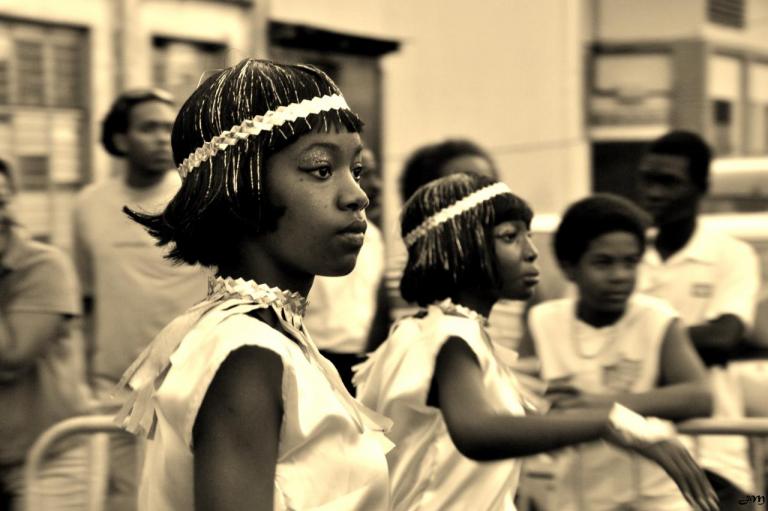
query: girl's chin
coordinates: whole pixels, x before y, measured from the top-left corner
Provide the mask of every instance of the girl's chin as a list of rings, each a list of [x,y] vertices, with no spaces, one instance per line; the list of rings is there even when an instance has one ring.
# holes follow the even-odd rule
[[[535,288],[529,287],[521,289],[516,289],[504,294],[503,299],[514,300],[526,300],[530,299],[533,295]]]
[[[342,257],[335,260],[333,265],[323,267],[314,273],[318,276],[339,277],[344,276],[352,272],[355,267],[357,259],[357,254]]]

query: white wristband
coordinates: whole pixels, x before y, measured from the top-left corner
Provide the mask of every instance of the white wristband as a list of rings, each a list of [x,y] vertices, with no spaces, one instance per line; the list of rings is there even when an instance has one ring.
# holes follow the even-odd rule
[[[623,445],[648,445],[657,443],[661,441],[670,439],[675,437],[675,428],[669,423],[654,417],[646,418],[615,402],[609,414],[609,435]]]

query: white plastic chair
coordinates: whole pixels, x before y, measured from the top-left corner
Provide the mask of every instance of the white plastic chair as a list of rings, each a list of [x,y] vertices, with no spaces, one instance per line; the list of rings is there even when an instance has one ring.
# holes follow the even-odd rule
[[[82,511],[103,511],[106,493],[109,468],[109,433],[126,433],[115,424],[113,414],[77,416],[67,419],[55,424],[42,433],[34,443],[27,455],[24,474],[26,492],[25,505],[26,511],[38,511],[46,509],[44,496],[41,491],[39,474],[44,460],[53,446],[66,438],[77,435],[88,435],[88,484],[87,507]]]

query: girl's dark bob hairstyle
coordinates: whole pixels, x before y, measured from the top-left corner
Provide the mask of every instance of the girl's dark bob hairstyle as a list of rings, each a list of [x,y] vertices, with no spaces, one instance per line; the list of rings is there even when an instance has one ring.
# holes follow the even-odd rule
[[[125,209],[128,215],[146,228],[158,241],[158,245],[170,244],[172,248],[167,256],[174,261],[213,267],[222,265],[237,256],[237,249],[242,239],[275,229],[282,210],[279,205],[270,203],[270,194],[264,177],[268,158],[310,132],[360,132],[363,124],[354,113],[345,109],[327,111],[298,118],[229,146],[195,168],[184,178],[180,189],[162,213],[155,215]],[[236,65],[216,73],[205,80],[182,106],[173,126],[172,141],[174,159],[177,166],[205,142],[246,120],[287,105],[327,95],[342,94],[327,74],[312,66],[280,64],[265,60],[245,59]]]
[[[511,193],[502,193],[476,206],[429,230],[408,248],[408,259],[400,285],[401,296],[406,300],[423,306],[449,298],[456,300],[460,291],[473,288],[499,289],[501,284],[497,269],[493,235],[493,228],[501,222],[510,221],[523,221],[528,228],[534,213],[524,200]],[[458,173],[436,180],[421,187],[405,204],[401,220],[401,231],[403,238],[425,220],[441,210],[477,191],[498,182],[493,178],[467,173]]]

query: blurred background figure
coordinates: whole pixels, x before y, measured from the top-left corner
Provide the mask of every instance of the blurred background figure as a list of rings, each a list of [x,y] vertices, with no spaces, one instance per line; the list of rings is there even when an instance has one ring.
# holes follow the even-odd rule
[[[498,172],[490,154],[475,143],[466,139],[448,139],[426,145],[413,151],[406,161],[400,177],[399,188],[401,203],[405,204],[418,188],[438,178],[459,172],[469,172],[489,177],[498,178]],[[400,295],[399,284],[407,259],[403,246],[400,251],[394,252],[386,276],[388,295],[393,308],[393,316],[398,317],[414,312],[418,309],[404,302]],[[402,241],[398,239],[397,243],[402,245]]]
[[[406,162],[400,180],[400,190],[402,202],[406,202],[415,192],[418,188],[438,178],[460,172],[469,172],[494,178],[498,177],[498,172],[490,154],[474,142],[466,139],[448,139],[441,142],[426,145],[413,152]]]
[[[98,398],[108,401],[122,373],[143,349],[171,319],[205,296],[208,276],[202,268],[176,265],[163,258],[167,250],[157,246],[145,230],[126,216],[122,208],[128,206],[137,211],[154,212],[161,210],[180,187],[180,179],[174,168],[170,145],[170,135],[175,115],[174,103],[169,93],[156,89],[126,91],[116,99],[103,122],[102,143],[107,152],[126,161],[125,173],[90,185],[77,197],[74,225],[74,256],[81,280],[85,312],[89,315],[88,341],[89,373]],[[112,450],[109,509],[133,509],[135,505],[135,439],[121,434],[113,437]]]
[[[349,274],[339,277],[316,276],[308,298],[308,307],[304,320],[308,330],[324,356],[334,364],[350,393],[354,395],[351,366],[363,360],[363,355],[372,350],[386,338],[390,324],[389,309],[384,280],[385,249],[380,229],[381,215],[380,193],[381,189],[381,179],[377,162],[372,150],[365,148],[362,155],[364,170],[359,183],[371,202],[366,210],[368,222],[364,243],[358,255],[355,267]]]
[[[655,228],[642,263],[638,290],[666,300],[678,311],[698,352],[710,369],[715,400],[714,417],[739,418],[745,415],[745,406],[741,389],[727,372],[727,365],[738,352],[746,334],[753,324],[760,281],[760,270],[757,256],[751,246],[724,233],[707,228],[698,221],[700,202],[708,191],[711,150],[705,141],[695,133],[684,131],[673,131],[654,141],[638,165],[640,204],[652,215]],[[754,492],[754,482],[749,460],[748,442],[742,436],[701,436],[696,439],[694,449],[713,486],[718,492],[722,509],[744,509],[743,496]]]
[[[368,196],[369,204],[365,211],[367,219],[374,223],[378,229],[382,229],[382,181],[381,170],[375,154],[370,148],[366,147],[361,154],[364,170],[360,180],[360,185]]]
[[[14,220],[9,208],[16,190],[10,169],[4,161],[0,160],[0,411],[0,510],[23,511],[23,465],[28,450],[39,434],[58,421],[85,412],[90,400],[85,378],[82,338],[76,320],[81,314],[80,300],[75,271],[68,257],[58,248],[32,240]],[[86,448],[75,438],[59,445],[45,461],[40,476],[40,487],[47,495],[56,499],[47,510],[82,509],[86,498]]]

